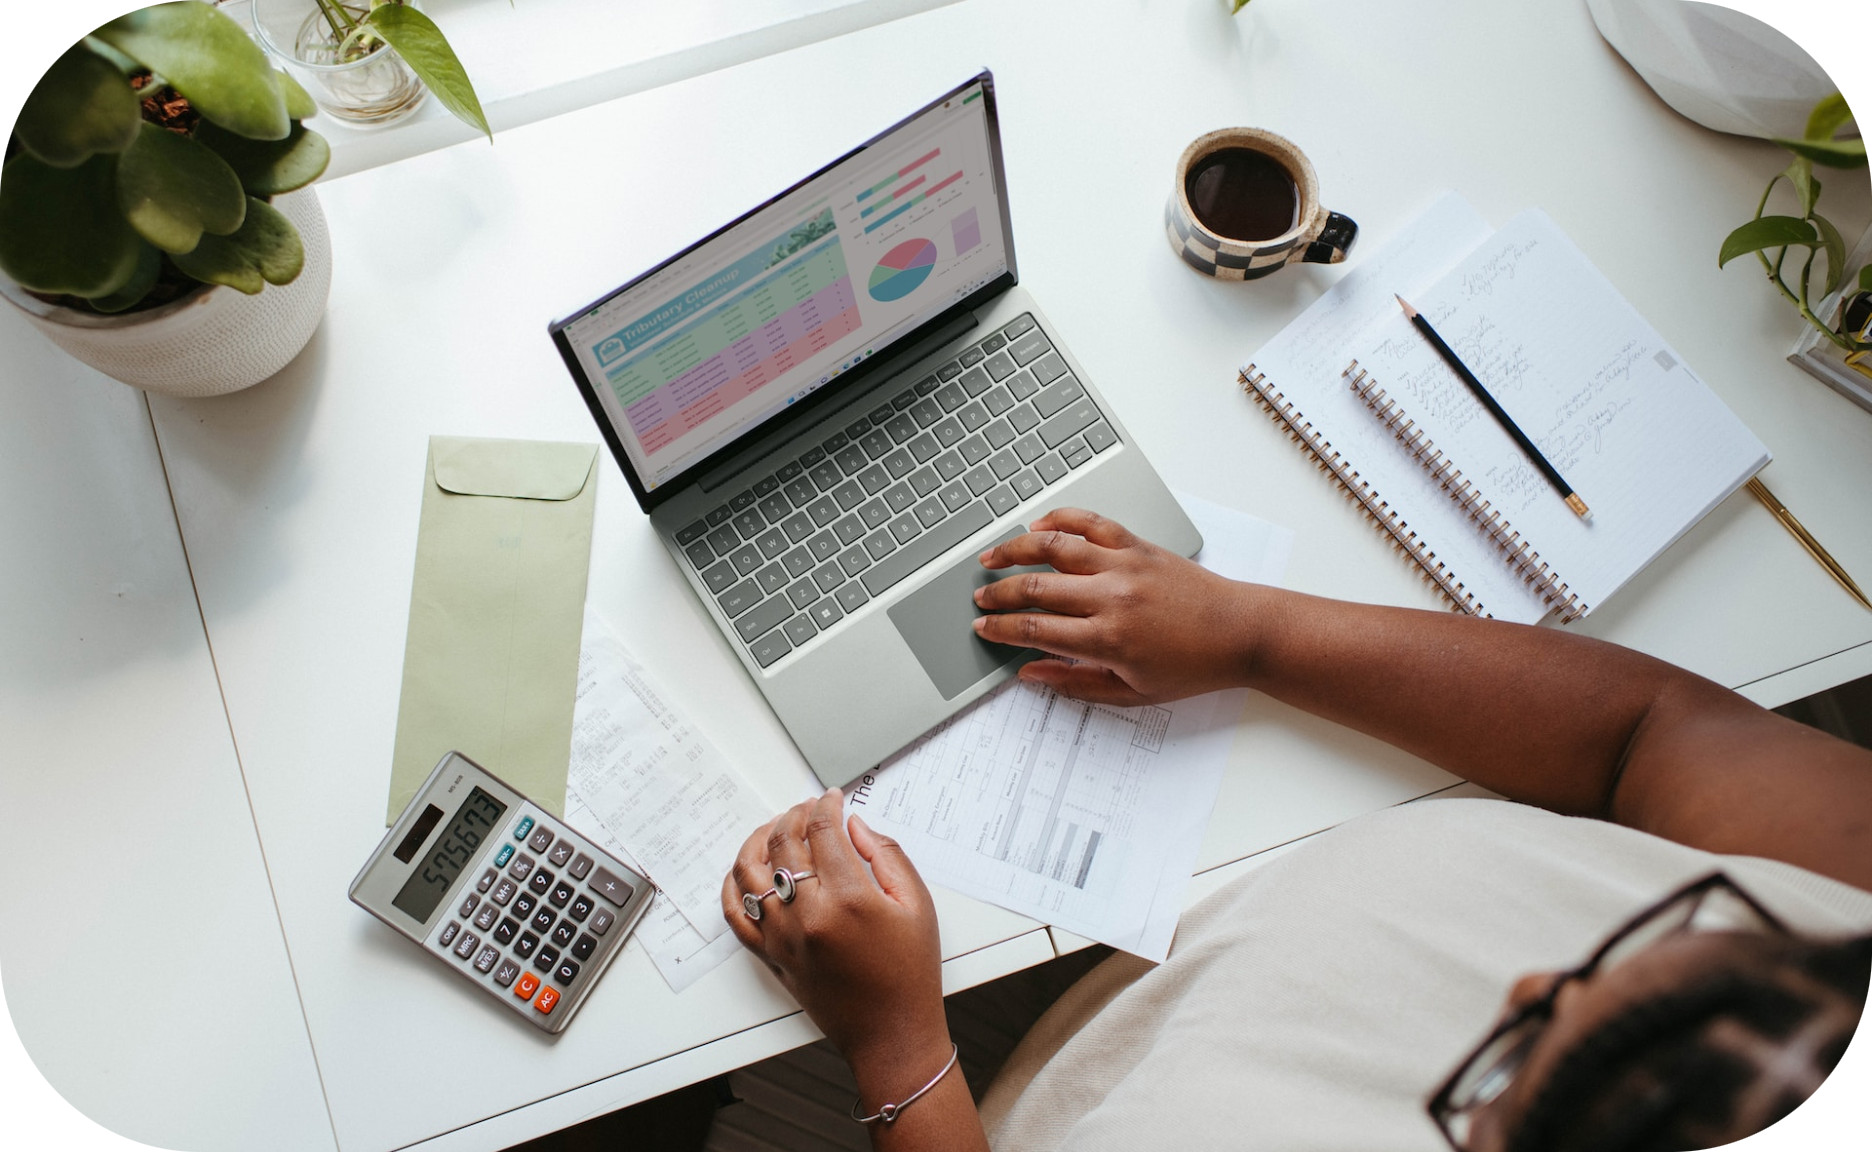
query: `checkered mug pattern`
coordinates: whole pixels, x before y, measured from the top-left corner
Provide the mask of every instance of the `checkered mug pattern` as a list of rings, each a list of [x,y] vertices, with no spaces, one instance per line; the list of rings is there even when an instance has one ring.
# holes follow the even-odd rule
[[[1255,128],[1230,128],[1209,132],[1189,144],[1177,162],[1175,183],[1164,213],[1168,240],[1184,262],[1204,274],[1226,280],[1258,279],[1294,262],[1342,263],[1357,237],[1358,225],[1347,216],[1327,210],[1321,205],[1318,179],[1312,164],[1294,144],[1279,135]],[[1187,187],[1192,166],[1222,149],[1248,149],[1275,161],[1291,180],[1298,203],[1294,226],[1279,235],[1264,239],[1239,239],[1220,235],[1201,222],[1189,202]]]

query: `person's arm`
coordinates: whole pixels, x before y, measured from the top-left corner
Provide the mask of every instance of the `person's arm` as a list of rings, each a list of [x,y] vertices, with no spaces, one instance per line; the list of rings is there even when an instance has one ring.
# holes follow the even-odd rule
[[[952,1048],[943,1007],[937,918],[928,890],[897,842],[870,829],[858,816],[842,819],[842,794],[832,788],[817,800],[798,805],[750,835],[723,885],[723,915],[741,942],[763,960],[847,1061],[858,1084],[863,1115],[873,1115],[885,1104],[899,1104],[931,1081],[950,1059]],[[979,1117],[959,1064],[891,1121],[866,1125],[877,1152],[988,1152]],[[814,875],[800,882],[792,904],[766,897],[759,922],[745,916],[741,895],[767,892],[777,866]]]
[[[1031,533],[983,553],[985,567],[1050,564],[1056,572],[1016,575],[983,588],[976,601],[996,613],[977,619],[977,632],[990,641],[1040,649],[1086,663],[1040,660],[1024,666],[1021,675],[1080,698],[1139,705],[1241,684],[1386,741],[1506,796],[1560,812],[1614,820],[1697,848],[1780,859],[1872,890],[1872,753],[1776,715],[1699,676],[1627,649],[1568,633],[1448,614],[1354,604],[1228,581],[1091,513],[1065,508],[1033,521]]]

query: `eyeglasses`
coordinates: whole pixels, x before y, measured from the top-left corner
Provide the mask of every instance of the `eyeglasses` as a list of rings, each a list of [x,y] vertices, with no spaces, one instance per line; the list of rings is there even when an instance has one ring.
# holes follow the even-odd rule
[[[1455,1151],[1465,1152],[1476,1114],[1506,1091],[1550,1021],[1557,996],[1567,984],[1613,968],[1660,941],[1682,933],[1739,930],[1786,936],[1788,927],[1722,873],[1714,873],[1683,887],[1634,917],[1605,940],[1581,966],[1560,975],[1542,997],[1521,1007],[1494,1029],[1429,1101],[1428,1110]]]

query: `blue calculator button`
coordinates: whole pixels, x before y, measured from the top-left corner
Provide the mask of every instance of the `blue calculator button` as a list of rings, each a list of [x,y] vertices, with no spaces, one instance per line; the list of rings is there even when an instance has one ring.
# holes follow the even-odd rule
[[[513,837],[516,841],[524,841],[534,826],[534,820],[530,817],[523,817],[514,828]]]
[[[497,868],[505,867],[515,852],[515,847],[511,844],[501,846],[494,863]]]

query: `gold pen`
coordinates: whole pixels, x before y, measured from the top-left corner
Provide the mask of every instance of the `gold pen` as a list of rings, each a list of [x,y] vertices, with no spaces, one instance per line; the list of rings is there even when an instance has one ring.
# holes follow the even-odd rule
[[[1823,567],[1864,607],[1872,610],[1872,603],[1844,569],[1806,529],[1800,522],[1757,476],[1747,482],[1747,489],[1767,507],[1782,524]]]

